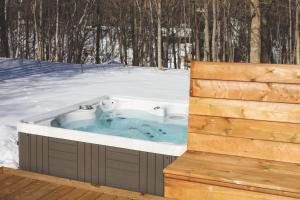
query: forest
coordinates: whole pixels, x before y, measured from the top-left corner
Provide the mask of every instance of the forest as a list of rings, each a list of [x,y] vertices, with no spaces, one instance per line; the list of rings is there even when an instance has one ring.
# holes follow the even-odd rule
[[[116,58],[125,65],[142,66],[150,66],[162,68],[180,68],[193,60],[233,62],[300,64],[299,15],[300,9],[299,0],[156,0],[0,0],[0,57],[21,58],[71,63],[86,63],[88,58],[94,63],[102,63]]]

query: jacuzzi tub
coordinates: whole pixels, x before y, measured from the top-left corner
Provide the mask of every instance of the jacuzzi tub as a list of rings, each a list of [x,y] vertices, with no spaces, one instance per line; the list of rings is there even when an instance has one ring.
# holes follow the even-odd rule
[[[187,119],[188,108],[186,103],[178,102],[167,102],[150,99],[134,99],[123,97],[114,97],[104,96],[93,100],[81,103],[59,110],[22,120],[18,125],[20,168],[37,172],[89,182],[96,184],[107,185],[144,193],[163,195],[163,168],[175,160],[179,156],[186,151]]]

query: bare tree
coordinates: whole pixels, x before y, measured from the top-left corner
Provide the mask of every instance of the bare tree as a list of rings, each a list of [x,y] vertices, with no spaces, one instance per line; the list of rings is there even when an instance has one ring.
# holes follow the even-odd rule
[[[171,0],[166,1],[158,0],[115,0],[111,1],[105,0],[87,0],[83,1],[73,0],[64,1],[58,0],[54,1],[48,0],[0,0],[0,55],[34,59],[62,61],[72,63],[81,63],[88,53],[95,57],[96,62],[100,63],[118,57],[123,64],[146,65],[151,66],[180,68],[191,59],[237,62],[268,62],[289,63],[300,62],[299,21],[299,0],[274,1],[249,0],[245,1],[235,0],[187,0],[183,1]]]
[[[250,45],[250,62],[253,63],[260,63],[261,44],[261,38],[260,34],[261,20],[260,5],[259,0],[251,0],[251,18],[252,16],[251,25],[251,31],[250,36],[251,34]]]
[[[159,69],[163,69],[162,60],[162,54],[161,50],[162,46],[162,42],[161,25],[161,0],[156,0],[157,8],[157,61],[158,67]]]
[[[195,28],[194,32],[195,38],[195,54],[196,60],[200,60],[200,42],[199,25],[199,21],[198,17],[199,18],[197,14],[198,10],[197,12],[197,4],[195,0],[194,5],[194,18]]]
[[[9,47],[8,42],[7,27],[7,23],[6,6],[6,0],[0,0],[0,56],[7,57],[9,57]]]
[[[55,59],[56,61],[60,61],[59,55],[60,51],[60,47],[59,34],[59,0],[56,0],[56,19],[55,34]]]
[[[212,36],[211,41],[212,39],[212,60],[215,61],[217,60],[217,36],[216,38],[217,34],[217,7],[216,3],[217,4],[216,0],[212,0],[213,16],[213,21]]]
[[[288,4],[289,12],[289,26],[288,39],[289,37],[288,42],[288,47],[289,61],[287,62],[292,63],[293,63],[293,54],[292,39],[292,0],[289,0],[289,6]]]
[[[300,44],[299,27],[299,20],[300,8],[300,4],[299,0],[296,0],[296,14],[295,31],[295,44],[296,48],[295,52],[296,56],[296,64],[300,64]]]
[[[205,61],[209,61],[210,59],[210,50],[209,33],[209,16],[208,3],[210,2],[206,1],[204,3],[204,14],[203,12],[205,20],[204,37],[204,59]]]

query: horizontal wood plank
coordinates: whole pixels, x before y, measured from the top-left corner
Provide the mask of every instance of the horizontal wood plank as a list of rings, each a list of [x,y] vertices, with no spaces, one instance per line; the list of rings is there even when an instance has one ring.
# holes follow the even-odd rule
[[[264,121],[253,120],[241,119],[229,118],[208,116],[194,115],[189,115],[189,132],[196,133],[205,134],[220,135],[225,136],[246,138],[253,139],[257,139],[273,141],[281,142],[300,143],[300,124],[288,123],[284,123]]]
[[[300,85],[294,84],[265,83],[251,82],[226,81],[214,80],[209,80],[191,79],[191,96],[213,98],[231,99],[244,100],[249,100],[271,102],[296,103],[300,103]]]
[[[196,79],[222,80],[246,81],[257,82],[264,82],[287,83],[300,83],[300,69],[299,65],[284,65],[262,64],[236,63],[227,63],[205,62],[193,62],[191,66],[191,78]]]
[[[167,168],[164,171],[166,177],[172,177],[177,179],[188,180],[192,182],[198,182],[213,185],[235,188],[235,189],[248,190],[284,196],[295,197],[300,198],[300,169],[298,164],[272,161],[256,159],[241,157],[219,154],[200,152],[190,152],[185,153]]]
[[[203,199],[222,200],[226,199],[235,200],[296,200],[297,198],[279,196],[251,191],[247,191],[230,188],[204,184],[192,182],[170,178],[165,178],[165,196],[168,198],[173,198],[183,200],[196,200]]]
[[[196,151],[200,151],[224,154],[263,159],[280,161],[287,162],[300,163],[300,158],[299,154],[300,150],[300,145],[298,144],[267,141],[242,138],[228,137],[212,135],[201,134],[189,133],[188,138],[188,150]]]
[[[233,118],[250,119],[261,120],[283,122],[300,123],[300,104],[290,104],[278,103],[260,102],[252,101],[232,100],[216,99],[206,98],[190,97],[190,106],[189,113],[196,115],[203,115],[225,117]]]

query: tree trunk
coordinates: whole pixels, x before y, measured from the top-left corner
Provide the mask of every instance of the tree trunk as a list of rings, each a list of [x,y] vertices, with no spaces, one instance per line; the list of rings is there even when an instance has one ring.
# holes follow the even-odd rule
[[[134,0],[132,2],[133,6],[132,16],[132,40],[133,56],[132,65],[134,66],[138,66],[139,64],[139,58],[138,41],[137,39],[138,35],[138,30],[136,10],[137,10],[136,5],[136,1]]]
[[[40,4],[39,9],[39,26],[38,35],[39,33],[38,39],[39,37],[38,46],[40,55],[39,56],[41,60],[44,60],[44,42],[43,31],[42,31],[44,27],[43,26],[43,0],[39,1]]]
[[[180,69],[181,67],[181,45],[180,36],[177,32],[177,69]]]
[[[195,31],[195,52],[196,60],[200,60],[200,41],[199,26],[197,11],[196,3],[194,3],[194,15]]]
[[[159,69],[163,69],[162,60],[162,43],[161,26],[161,0],[157,0],[157,30],[157,64]]]
[[[217,40],[216,36],[217,32],[217,9],[216,0],[214,0],[212,1],[213,15],[213,20],[212,37],[212,59],[213,61],[217,61]]]
[[[9,57],[9,45],[8,41],[7,26],[6,8],[6,0],[0,0],[0,56],[7,57]]]
[[[222,21],[218,20],[217,25],[217,40],[216,51],[217,61],[220,62],[220,55],[221,39],[221,22]]]
[[[55,50],[56,54],[55,55],[55,59],[57,62],[61,60],[60,59],[59,53],[60,51],[59,36],[59,0],[56,0],[56,24],[55,39]]]
[[[99,25],[97,25],[96,32],[96,63],[99,64],[100,64],[100,38],[101,26]]]
[[[292,0],[289,0],[289,31],[288,35],[289,39],[289,53],[288,51],[289,55],[289,63],[293,63],[293,54],[292,39],[292,7],[291,3],[292,5]]]
[[[29,45],[30,41],[29,42],[30,38],[30,34],[29,25],[29,21],[27,18],[26,22],[25,33],[25,42],[26,54],[26,58],[29,59],[30,57],[30,49]]]
[[[33,11],[34,25],[34,43],[33,47],[34,49],[34,54],[35,58],[40,59],[40,52],[39,43],[38,24],[36,10],[37,12],[37,0],[34,0],[33,10],[32,13]],[[37,53],[36,51],[37,48]]]
[[[252,18],[251,23],[251,27],[250,46],[250,62],[253,63],[260,63],[261,45],[261,39],[260,32],[261,24],[261,20],[260,5],[259,0],[251,0],[251,12]]]
[[[174,27],[172,27],[172,47],[173,59],[174,67],[176,70],[177,66],[176,51],[176,39]]]
[[[205,23],[204,36],[205,34],[204,39],[204,61],[209,61],[210,59],[210,51],[209,34],[209,21],[208,16],[209,18],[208,13],[208,3],[206,0],[204,3],[204,13]]]
[[[100,21],[101,17],[100,14],[101,14],[100,10],[100,6],[101,2],[100,1],[96,1],[97,5],[96,16],[97,14],[97,18],[96,35],[96,53],[95,57],[97,65],[98,64],[100,64],[100,48],[101,32],[101,28]]]
[[[227,49],[226,47],[226,43],[228,43],[228,28],[227,13],[230,13],[226,10],[230,9],[228,8],[228,4],[227,1],[229,0],[224,0],[223,17],[223,25],[224,33],[222,45],[222,61],[225,62],[226,60],[226,53]]]
[[[300,4],[299,0],[296,0],[296,16],[295,33],[295,38],[296,42],[295,40],[296,48],[295,52],[296,54],[296,64],[300,64],[300,44],[299,27],[299,20],[300,8]]]
[[[20,31],[21,27],[21,12],[22,0],[18,0],[17,5],[18,3],[17,8],[17,17],[18,15],[17,22],[17,46],[15,56],[16,58],[20,56],[21,46],[21,29]]]

